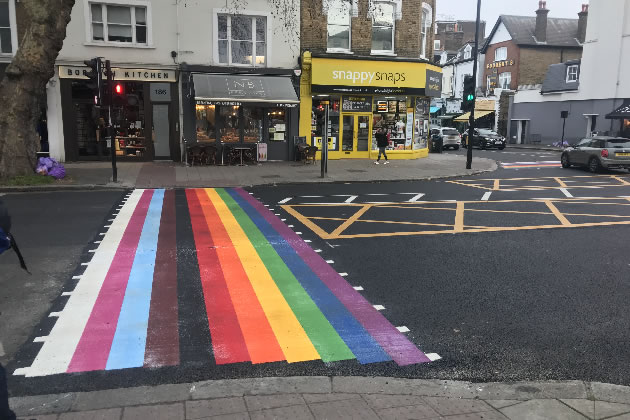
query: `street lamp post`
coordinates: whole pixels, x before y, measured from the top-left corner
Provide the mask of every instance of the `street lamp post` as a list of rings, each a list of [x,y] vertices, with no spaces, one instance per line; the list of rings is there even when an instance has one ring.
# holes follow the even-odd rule
[[[475,31],[475,42],[473,50],[474,59],[473,68],[473,83],[474,87],[473,94],[473,104],[469,119],[469,130],[467,142],[467,154],[466,169],[471,169],[472,165],[472,149],[475,124],[475,113],[477,72],[478,60],[478,52],[479,34],[480,18],[481,0],[477,0],[476,30]]]

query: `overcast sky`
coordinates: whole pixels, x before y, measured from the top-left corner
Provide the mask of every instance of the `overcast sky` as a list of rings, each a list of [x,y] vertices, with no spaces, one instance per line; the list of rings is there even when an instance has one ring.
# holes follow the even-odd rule
[[[504,14],[531,16],[535,16],[535,10],[538,9],[538,0],[521,0],[517,1],[511,0],[482,0],[481,7],[481,19],[486,21],[486,35],[489,35],[499,15]],[[455,20],[474,20],[476,17],[476,6],[477,2],[474,0],[437,0],[437,19],[442,20],[446,15]],[[547,0],[547,8],[550,10],[549,17],[577,18],[577,14],[581,9],[581,5],[589,0]]]

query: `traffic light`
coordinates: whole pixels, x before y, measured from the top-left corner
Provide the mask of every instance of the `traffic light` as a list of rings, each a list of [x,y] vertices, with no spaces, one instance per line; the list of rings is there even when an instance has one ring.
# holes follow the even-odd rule
[[[473,77],[467,74],[464,78],[464,84],[462,106],[462,111],[467,112],[474,110],[475,96],[475,82]]]
[[[122,84],[121,83],[117,83],[114,88],[114,92],[118,95],[120,95],[124,94],[124,88]]]
[[[102,77],[102,63],[100,57],[99,57],[88,60],[85,60],[84,63],[89,69],[83,74],[89,79],[88,86],[91,89],[95,91],[95,105],[100,107],[102,100],[102,88],[103,84]]]

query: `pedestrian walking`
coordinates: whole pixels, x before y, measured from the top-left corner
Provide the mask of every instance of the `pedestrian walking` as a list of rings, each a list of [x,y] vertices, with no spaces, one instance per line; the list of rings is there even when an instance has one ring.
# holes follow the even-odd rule
[[[386,133],[382,126],[377,131],[376,135],[377,145],[379,152],[377,160],[374,164],[379,164],[382,154],[385,159],[384,165],[389,163],[388,158],[386,152],[386,148],[389,144],[388,138]]]

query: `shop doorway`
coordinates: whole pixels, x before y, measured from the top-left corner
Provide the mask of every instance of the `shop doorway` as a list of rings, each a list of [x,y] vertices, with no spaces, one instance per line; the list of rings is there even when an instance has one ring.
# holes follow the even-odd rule
[[[167,160],[171,159],[170,146],[170,140],[169,131],[170,127],[169,118],[169,104],[153,104],[153,135],[155,159]]]
[[[371,124],[372,114],[345,114],[342,119],[343,129],[341,142],[342,146],[341,150],[347,157],[364,158],[369,158],[369,153],[371,142]]]

